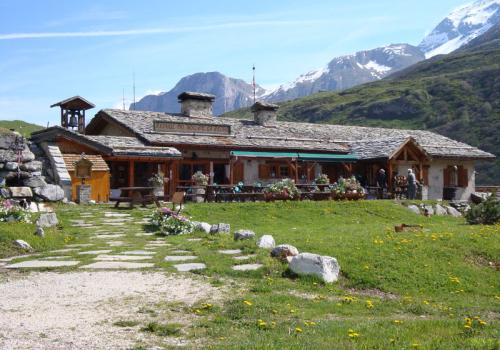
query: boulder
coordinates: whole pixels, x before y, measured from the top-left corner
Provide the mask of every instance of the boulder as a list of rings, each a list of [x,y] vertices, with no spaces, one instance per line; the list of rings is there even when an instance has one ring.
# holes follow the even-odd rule
[[[291,271],[299,275],[313,275],[318,277],[327,283],[331,283],[337,281],[340,270],[340,266],[335,258],[327,256],[321,256],[317,254],[307,253],[302,253],[293,257],[289,263],[289,267]]]
[[[220,224],[215,224],[211,226],[210,233],[213,234],[223,233],[224,234],[229,234],[230,232],[230,224],[222,223],[218,223]]]
[[[234,240],[240,240],[253,239],[255,238],[255,234],[253,231],[249,230],[239,230],[234,233]]]
[[[35,213],[39,212],[38,205],[36,202],[31,202],[28,207],[29,211],[33,213]]]
[[[40,227],[51,227],[55,226],[59,223],[56,214],[53,212],[48,212],[46,213],[41,213],[40,216],[36,222],[36,225]]]
[[[30,187],[10,187],[10,194],[12,198],[32,197],[33,195],[32,191]]]
[[[16,162],[9,161],[5,163],[4,169],[10,171],[16,171],[18,168],[18,163]]]
[[[432,206],[430,205],[424,205],[423,208],[425,217],[426,216],[430,216],[434,215],[434,210]]]
[[[259,248],[268,249],[273,249],[275,246],[275,241],[272,235],[264,235],[260,237],[257,243],[257,245]]]
[[[439,204],[436,204],[434,208],[434,214],[440,216],[447,215],[447,211],[444,207]]]
[[[16,246],[24,250],[29,251],[33,251],[33,249],[26,241],[19,239],[17,240],[15,240],[14,243]]]
[[[43,170],[42,169],[42,162],[40,161],[38,161],[34,160],[36,161],[32,161],[25,163],[21,164],[20,169],[24,171],[34,172]]]
[[[408,205],[409,206],[407,208],[411,211],[418,215],[420,215],[420,208],[419,210],[418,206],[414,205]]]
[[[40,187],[35,188],[34,191],[37,196],[45,200],[50,201],[59,201],[63,199],[64,197],[64,191],[61,187],[57,185],[47,184],[46,186]]]
[[[46,185],[47,185],[43,176],[33,176],[33,177],[25,179],[23,181],[24,186],[27,186],[33,188],[38,187],[42,187]]]
[[[281,244],[272,249],[271,253],[269,254],[273,257],[278,258],[282,260],[287,260],[288,257],[292,257],[298,255],[299,253],[297,248],[291,245],[287,244]]]
[[[450,206],[445,206],[445,207],[447,211],[448,215],[455,217],[460,217],[462,216],[460,212],[456,209]]]
[[[39,226],[36,227],[35,235],[40,237],[43,238],[45,237],[45,233],[43,228]]]
[[[10,149],[15,142],[17,136],[15,133],[11,132],[2,133],[2,134],[0,138],[0,149],[6,149],[4,150]]]
[[[210,233],[212,225],[209,224],[205,222],[193,222],[193,224],[196,230],[202,231],[206,233]]]

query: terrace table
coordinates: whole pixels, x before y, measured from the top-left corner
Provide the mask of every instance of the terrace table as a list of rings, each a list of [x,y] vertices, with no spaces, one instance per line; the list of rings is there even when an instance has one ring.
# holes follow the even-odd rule
[[[135,204],[140,204],[144,207],[148,204],[155,203],[157,207],[160,207],[160,203],[154,193],[154,187],[120,187],[120,197],[114,198],[110,198],[111,201],[116,201],[115,208],[119,207],[120,203],[125,202],[129,203],[130,208],[133,208]]]

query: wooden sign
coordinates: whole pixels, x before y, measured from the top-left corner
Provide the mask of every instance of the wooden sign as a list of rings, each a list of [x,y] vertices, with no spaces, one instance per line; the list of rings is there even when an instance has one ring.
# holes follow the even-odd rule
[[[92,168],[93,162],[92,162],[85,157],[85,154],[82,154],[81,158],[77,161],[74,163],[75,169],[75,177],[82,179],[87,179],[91,177]]]
[[[154,120],[154,130],[157,132],[180,133],[188,134],[197,133],[202,134],[225,135],[231,135],[231,129],[230,125],[213,124],[201,123],[186,123],[178,122],[162,121]]]

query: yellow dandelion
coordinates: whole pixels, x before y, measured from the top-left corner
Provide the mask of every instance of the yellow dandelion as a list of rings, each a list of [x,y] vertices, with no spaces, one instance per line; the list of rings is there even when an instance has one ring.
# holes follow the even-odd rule
[[[300,327],[296,327],[295,330],[296,333],[302,333],[303,331]]]
[[[252,306],[254,304],[250,301],[246,300],[244,300],[243,303],[248,306]]]
[[[487,323],[485,321],[481,320],[479,320],[479,324],[482,326],[485,326]]]
[[[397,324],[401,324],[404,322],[400,320],[394,320],[393,323]]]
[[[420,344],[418,343],[412,343],[412,347],[416,348],[420,346]]]

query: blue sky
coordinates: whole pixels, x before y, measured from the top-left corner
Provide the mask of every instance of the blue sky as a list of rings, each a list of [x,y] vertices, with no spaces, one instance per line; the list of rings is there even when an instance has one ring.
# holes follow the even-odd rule
[[[429,0],[407,1],[396,0],[318,1],[314,0],[260,1],[219,0],[215,1],[126,0],[106,1],[0,0],[0,119],[20,119],[44,125],[58,123],[58,110],[48,108],[53,103],[74,95],[81,95],[96,104],[96,109],[90,111],[91,116],[102,108],[121,106],[123,88],[127,100],[132,100],[132,76],[135,71],[137,99],[150,92],[170,90],[182,76],[198,72],[218,71],[229,76],[251,81],[252,63],[257,67],[257,83],[265,87],[271,87],[294,79],[301,74],[324,65],[334,57],[391,43],[403,43],[418,44],[425,34],[454,8],[463,4],[466,0]]]

